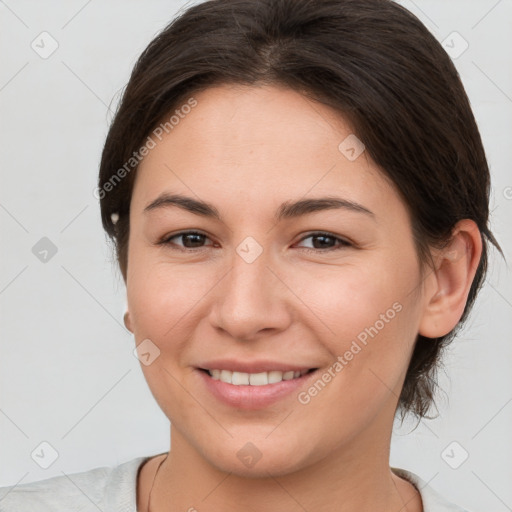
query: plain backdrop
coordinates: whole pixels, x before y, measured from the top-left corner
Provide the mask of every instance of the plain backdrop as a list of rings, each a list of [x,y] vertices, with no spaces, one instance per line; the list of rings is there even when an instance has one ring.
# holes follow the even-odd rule
[[[93,194],[103,141],[123,87],[140,52],[186,3],[178,1],[55,1],[0,0],[0,124],[1,128],[0,249],[0,487],[116,464],[138,457],[168,451],[168,422],[151,395],[133,352],[134,341],[122,322],[126,292],[101,226],[98,203]],[[467,325],[449,351],[440,377],[439,418],[395,427],[390,464],[414,471],[450,500],[475,511],[512,511],[512,348],[512,282],[509,262],[512,256],[512,61],[512,0],[403,0],[402,4],[419,17],[440,41],[446,41],[470,98],[484,142],[492,174],[492,228],[508,259],[508,265],[492,250],[489,277]],[[47,469],[40,467],[34,454],[54,449],[59,456]],[[37,249],[48,250],[43,262]]]

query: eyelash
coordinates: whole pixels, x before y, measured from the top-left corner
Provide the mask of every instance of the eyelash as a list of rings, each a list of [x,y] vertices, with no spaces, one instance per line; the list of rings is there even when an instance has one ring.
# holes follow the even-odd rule
[[[327,232],[318,231],[309,234],[298,241],[298,243],[302,242],[307,239],[322,236],[333,239],[337,242],[340,242],[338,246],[323,249],[303,247],[301,249],[307,252],[312,252],[316,253],[321,252],[328,252],[353,246],[352,243],[333,234]],[[197,252],[205,249],[205,247],[193,248],[189,248],[177,246],[171,242],[172,239],[188,235],[199,235],[208,238],[207,234],[197,231],[184,231],[175,234],[169,237],[166,237],[158,242],[157,245],[162,245],[167,246],[174,250],[178,250],[184,252]]]

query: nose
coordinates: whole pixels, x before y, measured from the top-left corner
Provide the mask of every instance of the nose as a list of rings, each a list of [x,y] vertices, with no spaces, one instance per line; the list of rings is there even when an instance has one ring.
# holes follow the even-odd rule
[[[293,294],[288,287],[278,271],[264,252],[251,263],[245,260],[235,252],[231,268],[215,288],[210,319],[213,326],[236,340],[245,341],[255,340],[264,336],[274,335],[287,329],[292,321]]]

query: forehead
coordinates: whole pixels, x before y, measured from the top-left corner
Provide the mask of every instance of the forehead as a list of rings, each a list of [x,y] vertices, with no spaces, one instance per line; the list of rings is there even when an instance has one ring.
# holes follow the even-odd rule
[[[339,113],[290,89],[273,86],[252,87],[239,85],[222,85],[191,95],[197,104],[192,108],[183,110],[171,128],[155,139],[156,145],[138,166],[133,201],[148,201],[164,190],[219,198],[225,205],[237,201],[261,203],[265,200],[283,200],[309,195],[344,194],[353,200],[370,204],[375,208],[398,197],[365,150],[356,158],[347,158],[347,144],[361,150],[351,128]]]

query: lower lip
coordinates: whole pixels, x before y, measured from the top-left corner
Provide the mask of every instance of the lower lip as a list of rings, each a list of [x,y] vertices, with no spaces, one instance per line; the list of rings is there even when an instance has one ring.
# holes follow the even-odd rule
[[[217,379],[213,379],[208,372],[196,369],[208,389],[215,397],[224,403],[239,409],[250,410],[254,410],[266,407],[291,394],[299,388],[317,372],[313,371],[296,378],[275,383],[260,386],[244,385],[235,385],[223,382]]]

